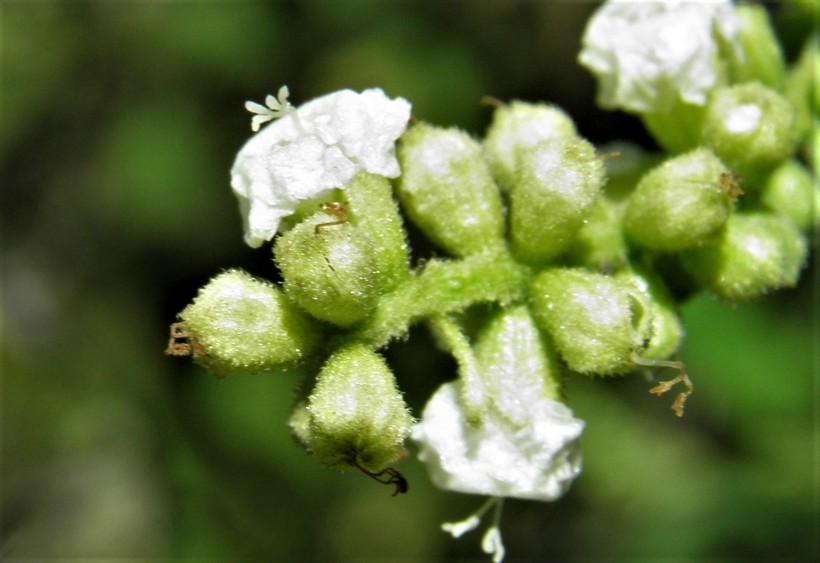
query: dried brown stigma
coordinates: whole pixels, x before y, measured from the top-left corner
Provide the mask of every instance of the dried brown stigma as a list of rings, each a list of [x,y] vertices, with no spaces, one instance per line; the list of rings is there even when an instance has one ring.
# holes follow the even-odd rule
[[[198,358],[204,355],[202,347],[192,334],[187,329],[187,324],[183,321],[170,324],[170,336],[167,347],[164,354],[174,356],[190,356],[194,358]]]

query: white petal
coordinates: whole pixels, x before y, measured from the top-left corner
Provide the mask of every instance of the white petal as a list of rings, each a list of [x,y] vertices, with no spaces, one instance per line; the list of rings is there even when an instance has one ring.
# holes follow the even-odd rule
[[[468,424],[459,398],[458,383],[445,383],[434,393],[424,410],[422,421],[414,427],[412,437],[420,446],[419,458],[425,463],[433,481],[439,488],[468,493],[539,500],[554,500],[563,495],[580,472],[581,459],[578,441],[583,430],[583,422],[574,418],[570,409],[561,403],[541,397],[534,397],[527,407],[529,416],[525,426],[518,428],[490,411],[479,428]]]

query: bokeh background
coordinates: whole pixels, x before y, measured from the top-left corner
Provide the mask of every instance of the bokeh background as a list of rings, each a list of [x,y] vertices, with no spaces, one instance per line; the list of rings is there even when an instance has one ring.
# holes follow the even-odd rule
[[[111,559],[419,562],[488,560],[480,553],[480,531],[454,541],[439,530],[440,521],[462,519],[483,499],[437,491],[412,458],[398,465],[411,482],[410,494],[397,497],[359,474],[340,474],[320,468],[292,442],[285,424],[300,372],[216,379],[187,361],[163,356],[169,324],[209,278],[225,268],[240,267],[262,277],[276,277],[268,248],[252,251],[243,244],[240,221],[227,173],[237,150],[251,133],[243,105],[288,84],[295,104],[336,89],[378,86],[412,101],[416,117],[482,135],[490,116],[480,97],[552,101],[571,112],[582,134],[599,144],[626,136],[651,150],[651,141],[632,117],[596,110],[593,81],[575,62],[583,25],[595,5],[583,2],[310,0],[266,3],[236,2],[0,2],[2,124],[0,193],[2,252],[2,442],[1,559]],[[554,504],[508,500],[502,525],[509,561],[801,561],[817,557],[818,508],[817,341],[815,277],[809,264],[800,286],[751,304],[729,306],[701,294],[682,307],[689,337],[682,353],[697,386],[682,420],[672,416],[669,401],[648,395],[649,383],[637,376],[605,381],[573,378],[567,391],[572,408],[588,424],[584,439],[585,469],[567,497]],[[417,414],[438,382],[453,377],[453,363],[436,351],[422,328],[386,352]],[[810,24],[786,4],[771,7],[789,57],[794,56]]]

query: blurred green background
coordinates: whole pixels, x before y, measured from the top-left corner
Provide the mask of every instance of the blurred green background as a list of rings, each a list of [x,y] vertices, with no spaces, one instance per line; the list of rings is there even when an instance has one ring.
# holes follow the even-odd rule
[[[309,0],[281,2],[0,2],[2,123],[0,202],[2,206],[2,482],[0,558],[151,559],[377,562],[485,561],[477,531],[456,542],[438,530],[441,521],[461,519],[482,500],[435,490],[418,462],[408,459],[398,466],[411,482],[411,493],[398,497],[362,476],[322,470],[292,443],[285,424],[299,372],[218,380],[186,361],[163,356],[168,325],[210,277],[226,267],[242,267],[258,276],[275,277],[268,249],[252,251],[243,244],[240,219],[228,183],[228,169],[251,128],[243,104],[289,84],[294,104],[339,88],[380,86],[413,102],[416,117],[482,134],[491,112],[478,103],[482,95],[554,102],[571,112],[582,134],[599,144],[624,135],[651,147],[633,118],[595,109],[593,80],[575,63],[581,32],[594,5],[574,2]],[[507,502],[502,527],[510,561],[654,561],[809,560],[818,555],[817,333],[813,268],[809,267],[799,288],[735,308],[701,295],[684,306],[688,340],[683,353],[696,387],[683,420],[672,416],[668,399],[653,398],[640,376],[602,382],[575,378],[568,386],[569,403],[586,422],[584,472],[560,503]],[[437,383],[452,376],[453,364],[434,350],[423,328],[386,352],[417,413]],[[797,50],[807,25],[787,7],[774,7],[790,55]]]

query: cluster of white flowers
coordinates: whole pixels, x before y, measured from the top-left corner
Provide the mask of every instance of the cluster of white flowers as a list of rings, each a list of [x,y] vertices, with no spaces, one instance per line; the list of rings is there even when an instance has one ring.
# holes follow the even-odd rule
[[[723,70],[718,59],[721,42],[727,44],[737,36],[741,25],[730,0],[610,0],[594,14],[589,22],[582,41],[583,47],[578,61],[595,74],[599,81],[598,102],[601,107],[641,113],[667,110],[677,102],[705,105],[707,92],[719,83]]]
[[[395,154],[395,142],[404,131],[410,116],[410,103],[401,98],[391,100],[379,89],[370,89],[360,93],[349,90],[342,90],[313,100],[294,110],[287,101],[288,91],[284,86],[279,92],[278,99],[268,96],[266,107],[250,102],[245,107],[254,114],[251,127],[256,131],[263,122],[275,120],[249,140],[240,151],[231,170],[231,185],[239,200],[245,229],[245,242],[252,247],[258,247],[275,236],[282,218],[292,214],[301,201],[321,197],[335,188],[345,188],[361,170],[393,178],[401,173]]]
[[[245,241],[255,248],[277,235],[281,219],[293,213],[300,202],[322,197],[333,189],[346,187],[360,170],[394,179],[401,174],[395,152],[396,142],[407,126],[411,105],[403,98],[389,99],[379,88],[358,93],[346,89],[315,99],[295,109],[287,100],[289,91],[283,86],[276,97],[267,96],[265,106],[248,101],[253,131],[272,120],[241,149],[233,166],[231,184],[238,198],[245,225]],[[523,375],[505,374],[507,388],[515,386],[515,414],[505,402],[486,404],[478,423],[463,403],[465,381],[446,383],[433,394],[411,434],[434,483],[442,489],[490,496],[486,504],[463,522],[445,524],[444,529],[456,537],[476,527],[482,515],[495,505],[497,517],[484,536],[483,548],[498,562],[505,556],[498,524],[503,497],[551,501],[563,496],[582,469],[579,441],[585,425],[562,403],[547,397],[549,393],[528,393],[521,385],[533,378],[521,364],[509,367]],[[707,92],[722,80],[718,50],[738,33],[738,21],[729,0],[671,1],[610,0],[594,14],[584,36],[580,62],[598,75],[600,105],[640,113],[665,111],[677,103],[705,104]]]

